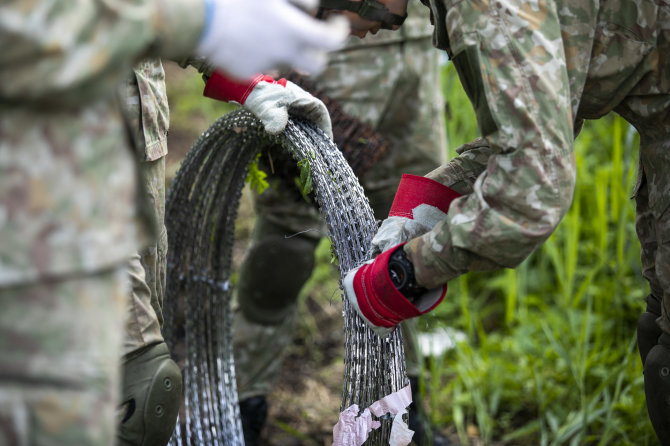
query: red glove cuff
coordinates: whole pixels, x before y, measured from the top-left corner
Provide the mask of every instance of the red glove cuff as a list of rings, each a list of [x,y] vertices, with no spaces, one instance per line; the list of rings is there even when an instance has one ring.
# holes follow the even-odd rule
[[[437,208],[446,214],[451,202],[462,195],[436,181],[425,177],[407,174],[403,174],[399,185],[390,211],[388,216],[399,216],[412,219],[413,215],[412,210],[423,203]]]
[[[287,82],[285,78],[275,81],[271,76],[259,74],[248,80],[242,81],[230,78],[220,71],[214,71],[206,83],[203,93],[204,96],[210,98],[227,102],[236,102],[243,105],[246,100],[253,89],[259,82],[266,82],[279,84],[285,87]]]
[[[429,303],[428,307],[420,310],[401,293],[395,287],[388,272],[388,261],[392,253],[398,249],[402,249],[403,244],[382,253],[371,263],[362,265],[355,274],[353,281],[353,287],[359,308],[364,317],[374,325],[389,328],[395,326],[404,320],[422,315],[432,310],[442,301],[447,291],[446,284],[433,303]]]

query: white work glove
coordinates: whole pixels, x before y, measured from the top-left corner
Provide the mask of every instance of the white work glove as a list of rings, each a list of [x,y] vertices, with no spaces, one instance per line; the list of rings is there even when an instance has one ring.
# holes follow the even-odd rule
[[[283,78],[276,82],[271,76],[258,75],[249,80],[241,82],[230,78],[216,70],[208,80],[204,92],[204,96],[229,102],[233,102],[241,105],[260,119],[268,133],[275,134],[283,131],[288,121],[289,114],[294,115],[312,121],[332,139],[332,126],[328,110],[323,102],[293,83]]]
[[[420,236],[431,230],[434,226],[445,218],[451,201],[460,196],[457,192],[435,181],[425,177],[403,174],[397,191],[388,218],[384,220],[371,242],[371,253],[375,255]]]
[[[332,139],[332,126],[329,113],[324,103],[292,82],[286,81],[285,87],[277,82],[259,82],[253,89],[243,105],[247,109],[262,121],[266,131],[273,134],[283,131],[288,121],[289,113],[296,116],[312,121]]]
[[[286,0],[204,0],[206,5],[205,27],[196,53],[209,59],[213,64],[240,79],[248,78],[262,71],[284,64],[315,74],[319,72],[325,67],[327,60],[327,52],[339,49],[344,43],[349,33],[349,22],[343,17],[335,17],[328,21],[320,21],[311,17]],[[301,4],[308,8],[317,8],[317,0],[301,0]]]

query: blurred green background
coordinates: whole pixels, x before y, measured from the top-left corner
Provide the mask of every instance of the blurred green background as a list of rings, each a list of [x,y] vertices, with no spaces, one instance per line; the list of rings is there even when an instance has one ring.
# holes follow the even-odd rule
[[[638,135],[625,121],[613,115],[599,121],[586,123],[575,145],[578,179],[572,208],[550,239],[517,269],[486,273],[470,273],[451,283],[445,301],[419,325],[427,335],[446,328],[463,334],[451,349],[425,358],[424,404],[435,427],[464,445],[657,445],[646,411],[642,370],[636,343],[636,327],[648,288],[640,273],[639,247],[634,228],[634,203],[631,198],[636,178]],[[317,268],[302,293],[300,325],[276,390],[271,397],[270,424],[264,435],[270,445],[327,444],[338,415],[341,390],[343,344],[338,274],[330,259],[328,242],[324,240],[317,253]],[[195,71],[166,64],[171,114],[169,173],[177,170],[180,160],[198,135],[232,106],[202,98],[203,83]],[[451,65],[445,64],[443,80],[450,158],[454,148],[478,136],[474,114]],[[236,228],[236,263],[241,259],[254,219],[246,190]]]

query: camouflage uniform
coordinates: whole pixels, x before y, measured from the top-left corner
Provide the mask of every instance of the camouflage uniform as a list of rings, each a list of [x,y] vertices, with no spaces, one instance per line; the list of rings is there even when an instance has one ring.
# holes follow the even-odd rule
[[[352,38],[344,49],[331,55],[327,70],[316,79],[318,87],[343,106],[344,111],[370,124],[391,142],[390,152],[360,179],[377,218],[386,218],[402,173],[425,174],[443,162],[446,155],[446,140],[442,97],[440,93],[438,52],[431,45],[432,28],[422,6],[417,2],[410,2],[409,17],[398,32],[381,31],[364,39]],[[241,313],[234,321],[236,368],[240,400],[270,393],[274,378],[278,373],[285,348],[292,340],[298,293],[310,275],[314,264],[313,252],[319,240],[324,234],[320,217],[314,206],[310,205],[298,194],[291,178],[270,177],[270,188],[254,199],[257,219],[251,248],[241,268],[237,298]],[[406,328],[405,334],[409,372],[418,376],[416,334]],[[280,267],[290,259],[290,273]],[[287,239],[287,235],[299,234]]]
[[[0,313],[0,444],[113,444],[123,308],[127,291],[124,265],[135,249],[135,168],[132,153],[122,147],[126,133],[118,105],[112,100],[113,86],[128,72],[135,58],[149,56],[148,47],[166,56],[182,56],[195,47],[201,31],[204,12],[201,0],[160,2],[138,0],[132,4],[88,1],[44,2],[9,1],[0,5],[0,137],[0,299],[3,309]]]
[[[637,210],[636,225],[642,248],[642,271],[651,286],[647,312],[661,327],[639,326],[640,349],[645,365],[645,383],[648,407],[655,429],[663,444],[670,444],[669,383],[661,371],[670,366],[670,252],[665,248],[670,237],[668,165],[670,154],[670,1],[628,0],[486,1],[422,0],[430,9],[435,26],[434,45],[447,51],[475,108],[482,139],[460,148],[458,157],[427,175],[465,195],[451,203],[447,217],[429,232],[409,242],[404,249],[414,265],[418,282],[427,287],[439,286],[468,271],[515,267],[551,235],[571,204],[576,176],[572,141],[584,119],[597,119],[614,110],[632,124],[640,133],[639,182],[635,192]]]

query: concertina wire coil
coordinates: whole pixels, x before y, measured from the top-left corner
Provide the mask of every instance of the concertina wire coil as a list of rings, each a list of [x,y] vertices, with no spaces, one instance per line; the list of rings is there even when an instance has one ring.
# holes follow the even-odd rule
[[[361,185],[338,148],[323,132],[310,122],[290,119],[285,131],[278,135],[269,135],[253,115],[241,109],[223,116],[208,128],[196,141],[186,156],[169,189],[165,217],[169,242],[166,295],[164,305],[164,334],[174,357],[184,360],[184,407],[170,445],[194,445],[231,446],[244,445],[239,412],[233,356],[231,300],[231,264],[235,222],[249,164],[263,146],[276,145],[289,152],[295,161],[309,159],[315,197],[339,262],[341,276],[369,258],[368,248],[378,226]],[[355,403],[362,410],[383,397],[404,387],[407,383],[402,337],[399,329],[384,339],[379,338],[365,325],[348,302],[344,299],[345,363],[341,411]],[[365,445],[388,445],[392,419],[388,416],[381,419],[382,427],[371,433]],[[181,355],[174,348],[182,340],[185,350]],[[337,420],[337,414],[333,414],[333,425]]]

